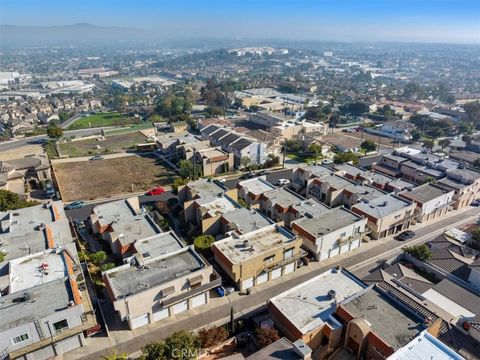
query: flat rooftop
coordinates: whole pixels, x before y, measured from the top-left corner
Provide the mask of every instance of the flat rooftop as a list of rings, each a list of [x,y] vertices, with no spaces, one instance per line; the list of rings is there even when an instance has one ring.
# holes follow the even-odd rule
[[[343,270],[331,269],[269,300],[299,331],[305,334],[317,328],[322,326],[327,322],[332,321],[331,316],[336,310],[337,303],[349,298],[366,288],[366,285],[347,271]],[[331,290],[335,291],[335,295],[332,299],[328,294]]]
[[[255,195],[260,195],[270,190],[275,189],[275,187],[271,184],[265,180],[260,177],[256,177],[256,178],[249,179],[241,181],[238,183],[237,187],[241,187],[247,189],[247,190]]]
[[[11,293],[20,292],[27,289],[62,278],[68,274],[63,252],[56,252],[54,249],[47,252],[42,252],[32,255],[16,259],[10,261],[9,284],[9,292]]]
[[[169,232],[158,234],[151,237],[136,241],[134,245],[137,252],[145,259],[158,257],[180,249],[185,246],[181,240],[177,236],[173,231],[169,231]]]
[[[450,191],[448,191],[440,188],[432,184],[428,183],[399,193],[399,196],[407,197],[407,199],[422,203],[426,203],[427,202],[438,198],[444,195]]]
[[[288,208],[291,205],[299,202],[304,200],[303,197],[285,189],[286,188],[278,188],[265,192],[262,196],[271,201],[272,205],[278,204],[284,208]]]
[[[229,259],[234,263],[240,263],[248,259],[254,258],[291,242],[294,241],[294,236],[281,227],[272,224],[271,226],[260,229],[256,231],[241,235],[237,235],[233,234],[232,236],[216,242],[213,245],[225,255]]]
[[[235,210],[239,208],[239,205],[229,198],[225,196],[209,196],[207,197],[198,199],[196,201],[201,207],[205,209],[207,213],[213,217],[227,213]]]
[[[399,305],[379,291],[374,287],[342,303],[341,306],[349,312],[355,318],[359,317],[367,320],[371,327],[372,331],[380,337],[396,350],[404,346],[409,342],[423,330],[423,323],[422,319],[416,317],[405,310],[403,311]]]
[[[406,200],[401,199],[391,194],[386,194],[382,196],[377,198],[376,198],[371,201],[358,203],[352,206],[352,209],[355,208],[359,210],[368,215],[370,215],[376,218],[381,218],[383,217],[401,210],[412,205]]]
[[[301,360],[302,358],[295,350],[292,342],[287,339],[282,337],[269,345],[261,349],[255,353],[247,357],[246,360],[275,360],[273,359],[282,360]]]
[[[193,182],[189,182],[186,186],[191,192],[193,197],[199,197],[201,198],[211,196],[215,196],[226,191],[226,188],[220,185],[216,182],[209,179],[201,179]]]
[[[419,335],[397,351],[388,358],[390,360],[423,360],[427,359],[442,360],[464,360],[464,358],[425,330],[419,334]]]
[[[308,218],[315,218],[324,213],[329,211],[330,209],[329,207],[312,198],[313,199],[306,199],[291,205],[291,209],[292,209],[296,212],[302,216],[306,216]]]
[[[353,224],[363,219],[361,217],[347,210],[342,207],[338,207],[322,213],[312,218],[302,218],[294,221],[293,224],[302,228],[316,237],[320,237]]]
[[[64,277],[53,281],[33,287],[28,292],[31,296],[30,300],[24,299],[24,293],[15,293],[0,297],[0,331],[3,331],[44,318],[57,312],[66,309],[71,301],[73,301],[73,297],[68,277]]]
[[[239,209],[223,214],[223,218],[229,223],[234,224],[240,233],[245,234],[268,226],[273,224],[274,222],[257,211],[252,209],[241,208]]]
[[[309,172],[315,177],[321,177],[326,176],[332,174],[332,170],[326,167],[318,165],[308,165],[304,166],[301,166],[297,169],[305,172]]]
[[[205,264],[192,248],[189,247],[170,254],[145,261],[144,266],[133,266],[129,264],[123,265],[110,270],[104,273],[111,285],[113,293],[116,299],[136,294],[148,289],[154,288],[173,280],[189,274],[206,266]]]

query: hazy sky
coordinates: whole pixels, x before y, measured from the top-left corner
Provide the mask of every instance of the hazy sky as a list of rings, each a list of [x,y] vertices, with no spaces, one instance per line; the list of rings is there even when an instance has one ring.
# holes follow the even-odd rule
[[[100,25],[131,27],[155,31],[167,36],[194,37],[227,37],[274,38],[329,40],[371,40],[457,42],[471,42],[480,43],[480,0],[274,0],[90,0],[0,0],[0,23],[19,25],[61,25],[84,22]]]

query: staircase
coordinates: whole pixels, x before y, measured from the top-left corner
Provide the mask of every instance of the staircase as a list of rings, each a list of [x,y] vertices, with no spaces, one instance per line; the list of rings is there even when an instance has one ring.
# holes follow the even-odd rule
[[[34,324],[35,328],[36,329],[39,336],[40,340],[44,340],[45,338],[45,334],[44,336],[43,330],[38,320],[34,320]]]

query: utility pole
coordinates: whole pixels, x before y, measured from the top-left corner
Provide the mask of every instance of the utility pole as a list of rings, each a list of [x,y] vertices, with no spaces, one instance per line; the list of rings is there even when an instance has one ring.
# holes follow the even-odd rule
[[[364,133],[364,119],[362,116],[362,120],[361,133],[361,140],[363,143]]]
[[[377,154],[379,154],[380,147],[381,143],[381,138],[379,135],[378,139]]]

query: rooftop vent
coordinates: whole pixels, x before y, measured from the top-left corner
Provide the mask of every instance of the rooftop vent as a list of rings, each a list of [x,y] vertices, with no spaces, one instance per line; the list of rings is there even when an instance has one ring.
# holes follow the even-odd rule
[[[329,299],[331,300],[335,299],[336,295],[336,291],[332,289],[328,291],[328,295],[327,293]]]
[[[244,240],[243,242],[243,246],[245,247],[249,247],[249,245],[250,245],[248,240]]]

